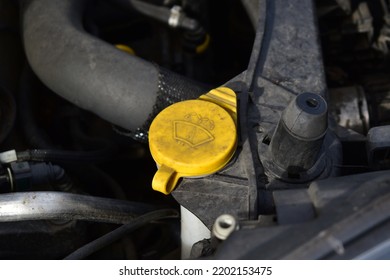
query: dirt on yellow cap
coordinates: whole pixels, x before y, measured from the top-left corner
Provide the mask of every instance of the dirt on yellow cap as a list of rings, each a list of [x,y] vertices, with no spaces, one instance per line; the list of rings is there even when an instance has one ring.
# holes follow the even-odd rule
[[[235,94],[230,88],[218,88],[205,95],[196,100],[190,100],[176,103],[168,107],[158,114],[152,123],[149,132],[149,144],[151,153],[159,168],[153,179],[152,186],[154,190],[159,191],[165,194],[169,194],[175,187],[180,177],[196,177],[208,175],[216,172],[223,168],[231,159],[236,149],[237,141],[236,122],[236,109]],[[213,98],[207,98],[208,95],[215,96],[217,92],[218,102],[213,102]],[[226,103],[223,102],[224,98],[224,91],[226,95]],[[234,103],[232,106],[232,94],[234,94]]]

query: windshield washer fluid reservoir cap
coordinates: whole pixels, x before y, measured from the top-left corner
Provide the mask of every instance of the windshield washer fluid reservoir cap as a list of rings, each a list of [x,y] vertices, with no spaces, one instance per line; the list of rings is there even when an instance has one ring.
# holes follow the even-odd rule
[[[236,149],[237,141],[237,134],[235,121],[236,117],[235,104],[235,94],[231,89],[225,88],[219,88],[212,91],[196,100],[189,100],[176,103],[161,111],[153,121],[149,130],[149,145],[151,153],[159,168],[153,179],[152,186],[154,190],[159,191],[165,194],[169,194],[175,187],[180,177],[196,177],[209,175],[218,171],[224,167],[231,159]],[[213,93],[217,93],[218,97],[218,102],[212,102]],[[232,93],[234,96],[234,106],[232,106]]]

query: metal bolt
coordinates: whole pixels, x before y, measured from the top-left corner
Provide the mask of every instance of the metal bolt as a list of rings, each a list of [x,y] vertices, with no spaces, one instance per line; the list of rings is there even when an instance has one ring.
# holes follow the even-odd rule
[[[216,219],[212,230],[214,236],[221,240],[223,240],[227,239],[230,234],[234,231],[238,229],[238,224],[235,218],[231,215],[227,214],[223,214]]]

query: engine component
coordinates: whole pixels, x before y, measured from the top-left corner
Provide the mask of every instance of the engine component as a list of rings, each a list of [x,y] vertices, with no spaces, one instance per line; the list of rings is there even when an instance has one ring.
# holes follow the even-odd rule
[[[303,0],[299,1],[267,0],[216,1],[190,0],[0,0],[0,248],[0,258],[101,259],[186,259],[190,258],[225,259],[360,259],[389,257],[389,154],[390,94],[388,52],[389,2],[380,0]]]
[[[330,105],[330,113],[339,125],[346,128],[351,129],[363,135],[367,133],[370,122],[367,101],[362,87],[345,87],[341,88],[331,89],[329,93]]]
[[[194,179],[185,178],[172,194],[179,203],[193,213],[210,229],[217,217],[223,214],[231,214],[240,220],[253,219],[260,214],[269,214],[274,213],[272,191],[276,189],[301,188],[316,177],[327,177],[336,171],[333,166],[340,162],[340,146],[332,131],[327,131],[318,160],[318,166],[313,167],[312,172],[302,173],[288,177],[288,174],[274,174],[265,162],[272,162],[269,152],[270,139],[285,108],[296,96],[298,92],[311,92],[316,93],[315,98],[319,105],[319,125],[314,120],[315,137],[321,138],[326,129],[326,106],[321,96],[325,94],[325,86],[319,51],[319,46],[309,38],[315,38],[316,30],[311,25],[301,24],[301,19],[312,18],[310,1],[300,2],[300,5],[284,5],[281,1],[269,2],[265,1],[262,6],[260,18],[272,17],[271,26],[266,28],[267,20],[260,23],[254,49],[249,67],[246,73],[238,76],[230,81],[225,85],[236,91],[238,96],[239,142],[236,155],[226,167],[212,176]],[[305,36],[286,36],[284,26],[289,26],[290,32],[298,34],[305,34]],[[288,52],[280,50],[280,44],[290,47]],[[245,84],[251,85],[247,92]],[[303,16],[300,11],[309,11]],[[317,144],[314,154],[319,151]],[[306,31],[301,30],[303,26],[307,27]],[[290,60],[291,64],[285,62]],[[283,152],[280,157],[284,156]]]
[[[297,224],[307,222],[313,220],[316,216],[315,209],[308,193],[306,189],[302,189],[296,190],[278,190],[273,192],[273,198],[275,206],[275,210],[277,219],[277,223],[280,225],[286,225]]]
[[[368,132],[367,137],[367,145],[368,161],[371,167],[378,169],[388,169],[390,166],[390,143],[389,139],[390,135],[390,126],[382,126],[378,127],[371,128]]]
[[[309,170],[316,163],[327,129],[327,106],[326,102],[322,97],[315,94],[304,93],[297,96],[284,110],[273,135],[270,144],[270,150],[273,163],[287,173],[287,177],[297,175],[303,171]]]
[[[233,232],[228,242],[222,243],[215,256],[220,259],[351,259],[368,253],[374,244],[381,244],[388,239],[389,216],[385,213],[389,206],[389,171],[383,171],[328,179],[311,183],[308,192],[311,203],[317,213],[317,217],[309,222],[282,226],[261,227],[253,223],[241,224],[241,230]],[[386,251],[382,251],[383,256],[387,257]]]
[[[167,24],[173,28],[182,28],[187,30],[194,31],[200,28],[199,23],[194,19],[189,18],[182,10],[180,6],[174,6],[170,9],[166,7],[157,6],[149,3],[137,0],[129,0],[131,1],[123,0],[114,0],[114,2],[122,7],[130,9],[134,9],[140,13]]]
[[[367,99],[368,107],[370,118],[370,127],[386,125],[390,124],[390,116],[389,112],[390,106],[390,90],[389,75],[385,74],[378,74],[374,75],[370,74],[365,77],[363,85],[365,90]]]
[[[30,190],[32,186],[44,186],[48,187],[52,186],[59,190],[71,191],[72,187],[72,182],[65,172],[64,169],[59,166],[45,163],[34,163],[30,164],[29,162],[11,162],[11,164],[3,171],[0,177],[1,178],[0,189],[1,192],[26,191]]]

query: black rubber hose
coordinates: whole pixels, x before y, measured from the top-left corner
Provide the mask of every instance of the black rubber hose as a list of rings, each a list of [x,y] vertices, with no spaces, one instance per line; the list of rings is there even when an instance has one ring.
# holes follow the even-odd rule
[[[138,217],[126,224],[91,242],[78,249],[63,259],[68,260],[79,260],[83,259],[87,257],[108,245],[118,240],[126,235],[142,226],[154,221],[169,218],[175,218],[179,216],[177,211],[169,209],[164,209],[151,212]]]
[[[121,7],[129,9],[134,10],[146,16],[150,17],[159,21],[168,23],[170,15],[171,15],[170,9],[166,7],[154,5],[149,3],[138,0],[109,0]]]
[[[169,24],[169,20],[171,16],[171,9],[167,7],[154,5],[149,3],[138,0],[109,0],[122,7],[134,10],[144,15],[157,20],[164,23]],[[200,28],[199,23],[194,19],[188,17],[183,13],[181,13],[178,23],[177,28],[182,28],[189,31],[194,31]]]
[[[102,118],[116,125],[134,132],[134,138],[146,141],[148,128],[155,115],[170,104],[183,100],[196,98],[208,90],[189,80],[135,56],[130,55],[99,39],[87,33],[83,28],[82,21],[86,0],[21,0],[22,18],[22,33],[26,55],[33,70],[46,86],[64,98],[82,108],[93,112]]]
[[[57,165],[54,165],[50,163],[30,163],[31,175],[31,181],[32,185],[39,186],[44,186],[42,185],[51,186],[55,186],[57,190],[68,191],[73,188],[73,182],[62,167]]]

